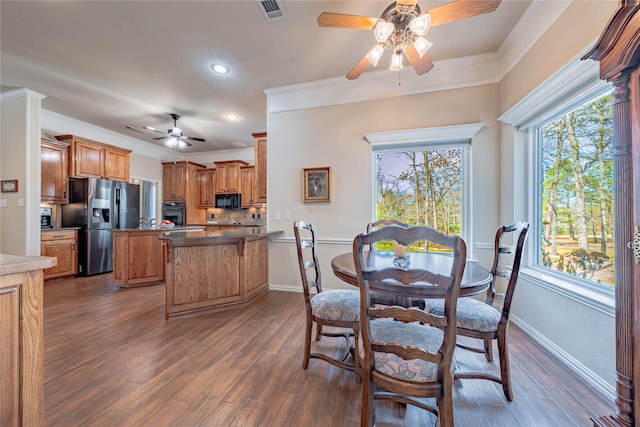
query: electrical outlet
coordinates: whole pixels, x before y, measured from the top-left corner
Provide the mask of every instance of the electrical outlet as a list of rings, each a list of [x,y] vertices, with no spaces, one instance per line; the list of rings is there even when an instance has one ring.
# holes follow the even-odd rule
[[[274,213],[274,220],[276,221],[280,221],[280,213],[281,212],[277,211],[275,212]]]
[[[286,221],[290,221],[291,219],[291,213],[289,211],[285,211],[284,216],[284,217]]]

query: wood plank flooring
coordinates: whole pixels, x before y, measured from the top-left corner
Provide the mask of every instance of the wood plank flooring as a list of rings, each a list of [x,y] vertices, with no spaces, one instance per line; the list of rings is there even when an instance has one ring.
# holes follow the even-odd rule
[[[50,282],[45,285],[44,343],[45,421],[47,426],[245,426],[359,426],[359,389],[353,373],[341,370],[313,358],[307,371],[301,368],[304,333],[304,302],[301,294],[272,291],[256,300],[249,308],[164,321],[164,286],[122,289],[112,283],[110,273],[97,276]],[[590,417],[614,413],[614,403],[602,400],[512,325],[510,332],[510,347],[515,400],[510,403],[505,400],[499,385],[487,381],[467,380],[456,381],[454,401],[456,425],[484,427],[588,426]],[[436,418],[424,411],[387,402],[376,402],[377,426],[436,426]],[[458,351],[459,363],[464,366],[498,369],[485,361],[482,355]],[[344,352],[344,340],[325,338],[315,346],[337,354]]]

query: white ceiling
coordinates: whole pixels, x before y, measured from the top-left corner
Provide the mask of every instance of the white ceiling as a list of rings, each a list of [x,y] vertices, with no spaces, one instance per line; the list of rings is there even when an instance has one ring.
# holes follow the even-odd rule
[[[212,1],[2,1],[0,5],[0,81],[2,92],[23,87],[47,95],[42,104],[45,109],[158,145],[164,144],[150,139],[160,135],[140,133],[125,128],[148,126],[164,131],[172,126],[169,112],[182,115],[178,125],[186,135],[205,138],[206,142],[193,142],[193,146],[182,150],[191,153],[230,149],[253,145],[252,132],[266,131],[267,106],[265,89],[345,76],[375,42],[370,31],[318,27],[316,19],[323,11],[378,17],[390,1],[281,1],[287,19],[267,22],[256,0]],[[438,61],[497,52],[532,1],[503,0],[496,12],[432,28],[426,37],[435,44],[429,52],[437,68]],[[223,62],[232,69],[227,76],[216,76],[209,67],[213,62]],[[423,11],[447,3],[442,1],[418,1]],[[241,116],[238,122],[229,122],[223,117],[229,111]],[[375,70],[384,69],[389,60],[388,52]],[[429,72],[419,78],[429,81]],[[402,71],[414,73],[410,66]]]

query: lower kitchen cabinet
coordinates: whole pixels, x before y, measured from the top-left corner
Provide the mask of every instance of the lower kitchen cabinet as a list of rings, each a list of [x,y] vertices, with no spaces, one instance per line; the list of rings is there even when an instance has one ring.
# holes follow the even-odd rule
[[[162,230],[112,230],[114,247],[113,281],[122,287],[133,287],[155,285],[165,281],[165,243],[159,240]]]
[[[42,270],[55,265],[56,259],[47,257],[29,257],[0,254],[0,378],[0,425],[4,427],[32,426],[36,427],[44,426],[43,323],[43,275]]]
[[[50,230],[42,230],[41,235],[41,256],[57,257],[57,265],[53,267],[44,269],[44,280],[74,276],[78,273],[77,229],[70,230],[62,229],[52,229]]]

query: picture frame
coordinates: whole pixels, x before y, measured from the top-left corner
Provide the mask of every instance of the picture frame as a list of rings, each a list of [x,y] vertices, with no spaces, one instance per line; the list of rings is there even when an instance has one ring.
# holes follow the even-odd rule
[[[2,193],[14,192],[18,192],[18,180],[16,179],[14,180],[2,180],[0,183],[0,189]]]
[[[316,167],[314,168],[303,168],[303,196],[302,198],[304,203],[315,202],[331,202],[331,167]]]

